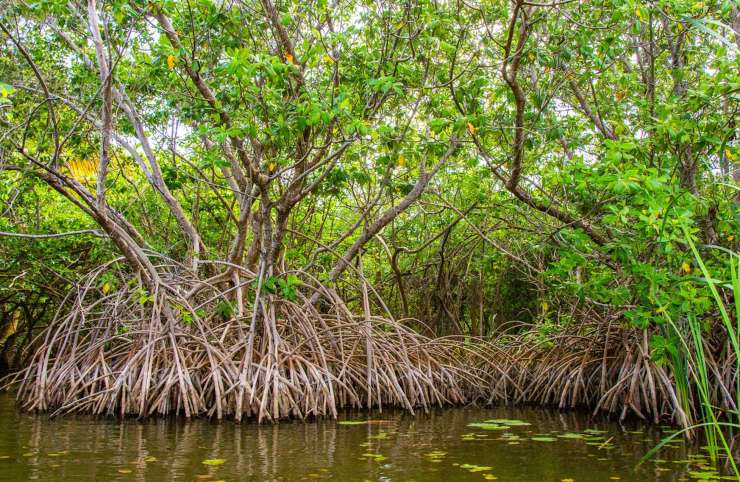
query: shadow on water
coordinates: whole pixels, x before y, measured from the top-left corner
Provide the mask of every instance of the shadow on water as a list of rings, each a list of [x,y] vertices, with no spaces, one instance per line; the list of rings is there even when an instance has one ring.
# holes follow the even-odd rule
[[[534,408],[471,408],[441,409],[415,417],[402,413],[345,413],[345,421],[320,420],[308,423],[289,422],[272,425],[213,423],[206,420],[156,419],[141,421],[70,416],[55,419],[18,412],[10,395],[0,393],[0,480],[86,481],[101,480],[188,480],[269,481],[273,480],[408,481],[550,481],[657,480],[674,481],[721,476],[708,468],[707,458],[699,447],[674,442],[654,459],[635,470],[641,456],[661,439],[660,427],[646,428],[635,423],[625,426],[576,412],[565,413]]]

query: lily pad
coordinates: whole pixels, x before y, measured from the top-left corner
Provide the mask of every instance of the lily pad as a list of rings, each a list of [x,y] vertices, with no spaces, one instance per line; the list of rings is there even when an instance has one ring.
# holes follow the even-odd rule
[[[485,430],[506,430],[509,428],[508,426],[494,423],[484,422],[476,422],[468,424],[469,427],[473,427]]]
[[[580,433],[568,432],[560,434],[556,437],[567,439],[583,439],[584,435]]]
[[[543,436],[537,436],[535,437],[531,437],[531,439],[529,440],[540,442],[555,442],[557,439],[555,437]]]
[[[491,419],[489,420],[485,420],[484,423],[496,424],[510,426],[529,426],[532,424],[521,420],[513,419]]]
[[[474,473],[477,472],[484,472],[492,470],[492,467],[486,466],[482,466],[471,464],[461,464],[459,467],[467,470]]]
[[[207,459],[202,461],[202,464],[212,466],[217,466],[222,465],[227,461],[224,459]]]

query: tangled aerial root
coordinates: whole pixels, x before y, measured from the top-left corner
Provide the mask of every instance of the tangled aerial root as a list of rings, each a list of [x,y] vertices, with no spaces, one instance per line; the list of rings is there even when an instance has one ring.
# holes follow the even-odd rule
[[[582,407],[617,415],[622,419],[632,415],[656,423],[664,421],[686,428],[694,426],[701,417],[700,400],[693,380],[695,367],[687,360],[682,383],[677,383],[677,377],[668,366],[656,363],[652,356],[649,339],[654,329],[640,329],[623,324],[617,316],[608,321],[594,313],[582,317],[585,321],[568,326],[543,340],[536,337],[531,330],[524,329],[517,335],[504,336],[503,350],[514,362],[506,366],[506,373],[517,389],[510,401],[569,408]],[[737,410],[735,391],[739,376],[731,347],[725,333],[719,330],[703,341],[710,387],[708,395],[712,404],[719,412],[730,413]]]
[[[162,285],[151,294],[131,280],[119,280],[114,290],[102,290],[104,267],[93,273],[68,296],[51,325],[30,346],[26,365],[13,376],[20,402],[28,410],[145,416],[170,414],[273,421],[288,417],[336,416],[340,407],[369,408],[397,407],[413,411],[439,405],[500,402],[531,403],[569,408],[580,406],[625,416],[634,415],[653,421],[667,420],[688,428],[698,419],[698,399],[691,386],[679,388],[671,371],[651,360],[648,332],[593,318],[541,339],[529,328],[488,341],[461,337],[428,338],[392,318],[371,316],[366,303],[364,316],[354,316],[336,294],[307,275],[295,300],[266,294],[260,303],[242,301],[255,276],[244,272],[226,289],[187,276],[180,265],[160,264]],[[723,411],[736,411],[735,387],[739,377],[726,340],[719,333],[705,341],[712,402]],[[309,299],[318,293],[321,311]],[[228,296],[241,288],[241,296]]]
[[[468,347],[454,339],[428,339],[392,319],[370,316],[353,316],[334,293],[318,285],[326,308],[322,314],[305,298],[292,301],[273,295],[264,296],[266,301],[235,314],[222,314],[227,294],[212,286],[198,292],[197,300],[179,293],[188,292],[198,282],[170,274],[176,271],[170,266],[163,268],[161,288],[150,294],[130,281],[105,294],[101,289],[103,268],[93,273],[69,296],[56,319],[33,344],[28,365],[16,374],[19,400],[27,410],[144,416],[177,413],[189,417],[198,415],[273,420],[286,417],[335,416],[340,407],[426,409],[434,405],[464,403],[487,395],[491,382],[491,372],[484,368],[492,347]],[[240,279],[242,287],[253,280]],[[302,295],[313,288],[305,284]]]

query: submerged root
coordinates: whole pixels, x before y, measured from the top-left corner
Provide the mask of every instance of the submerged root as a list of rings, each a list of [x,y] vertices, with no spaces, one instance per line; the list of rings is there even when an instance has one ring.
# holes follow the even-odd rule
[[[354,316],[338,298],[323,287],[305,285],[301,291],[321,290],[324,311],[320,312],[304,299],[289,300],[270,293],[259,303],[236,307],[229,295],[213,286],[198,291],[197,300],[184,296],[198,282],[170,274],[173,267],[167,269],[168,283],[151,294],[129,282],[106,294],[100,289],[102,269],[93,274],[68,298],[54,323],[34,342],[27,366],[16,374],[19,400],[27,410],[147,416],[172,413],[236,418],[255,417],[262,421],[288,417],[335,416],[340,407],[426,409],[434,405],[465,403],[484,395],[480,389],[491,376],[479,366],[464,363],[464,359],[491,359],[481,348],[465,347],[455,340],[425,338],[393,319],[370,316]],[[247,286],[252,280],[244,274],[240,285]]]

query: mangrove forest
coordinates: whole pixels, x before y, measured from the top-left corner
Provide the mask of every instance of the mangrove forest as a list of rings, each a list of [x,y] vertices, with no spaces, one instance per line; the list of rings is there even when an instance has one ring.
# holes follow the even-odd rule
[[[112,480],[160,464],[140,480],[612,480],[736,480],[740,448],[740,193],[740,1],[722,0],[1,0],[0,5],[0,391],[0,468],[15,480]],[[39,469],[40,445],[66,433],[77,440],[126,438],[114,454],[162,437],[173,453],[194,453],[196,469],[162,468],[167,453],[131,452],[142,466],[122,465],[109,474],[43,470],[89,470],[64,447],[51,449],[49,467]],[[278,455],[294,452],[296,466],[276,470]],[[504,454],[525,448],[519,468]],[[660,465],[680,444],[683,455]],[[245,458],[260,452],[260,469]]]

